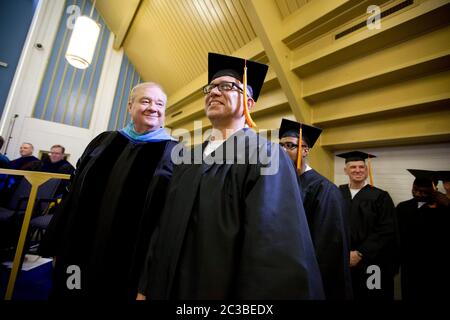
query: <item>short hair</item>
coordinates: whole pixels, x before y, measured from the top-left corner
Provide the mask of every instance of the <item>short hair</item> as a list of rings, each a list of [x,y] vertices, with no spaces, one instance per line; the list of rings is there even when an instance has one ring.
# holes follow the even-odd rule
[[[26,144],[30,146],[33,151],[34,149],[34,148],[33,144],[32,144],[28,142],[24,142],[20,145],[22,145]]]
[[[130,92],[128,102],[131,103],[134,101],[135,94],[136,90],[142,87],[156,87],[160,89],[164,96],[167,104],[167,95],[164,90],[162,86],[154,82],[142,82],[144,83],[140,83],[133,87]]]
[[[1,135],[0,137],[0,149],[1,149],[4,143],[4,139]]]
[[[56,148],[60,148],[61,149],[63,154],[65,153],[65,149],[62,145],[56,144],[57,145],[53,145],[50,149]]]

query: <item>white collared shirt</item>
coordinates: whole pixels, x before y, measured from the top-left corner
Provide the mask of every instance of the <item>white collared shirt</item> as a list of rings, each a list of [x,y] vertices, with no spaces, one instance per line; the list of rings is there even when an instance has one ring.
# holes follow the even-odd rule
[[[206,157],[208,156],[219,147],[222,145],[225,140],[212,140],[214,141],[209,141],[204,150],[204,157]]]
[[[365,182],[364,186],[362,188],[358,189],[354,189],[350,188],[350,184],[349,186],[349,189],[351,194],[352,200],[360,190],[367,185],[367,182]]]

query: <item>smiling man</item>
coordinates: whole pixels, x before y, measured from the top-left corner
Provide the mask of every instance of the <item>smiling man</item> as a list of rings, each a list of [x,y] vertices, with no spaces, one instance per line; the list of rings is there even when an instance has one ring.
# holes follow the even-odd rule
[[[35,165],[36,164],[34,163],[39,161],[39,159],[34,156],[33,157],[34,147],[31,143],[25,142],[21,144],[19,152],[20,153],[20,157],[11,161],[9,164],[9,168],[11,169],[20,170],[29,170]]]
[[[162,216],[158,236],[154,238],[141,282],[139,299],[203,299],[323,299],[323,291],[318,267],[305,215],[294,169],[289,159],[276,144],[271,143],[249,128],[253,123],[248,113],[257,100],[263,85],[268,66],[257,62],[234,57],[211,53],[208,57],[208,84],[203,88],[205,112],[213,127],[210,137],[203,144],[196,147],[202,161],[177,165],[169,188],[167,204]],[[269,162],[262,163],[261,156],[268,154],[272,163],[279,162],[279,170],[264,174]],[[248,80],[246,88],[245,65],[247,69]]]
[[[52,297],[57,298],[94,298],[133,299],[137,291],[138,274],[142,265],[149,239],[165,199],[165,190],[172,173],[171,151],[176,143],[165,131],[163,127],[167,97],[161,87],[155,83],[143,83],[138,85],[131,91],[128,108],[132,121],[124,128],[119,131],[102,133],[91,142],[77,163],[76,172],[72,175],[68,194],[63,200],[50,225],[41,249],[43,254],[56,257],[54,283]],[[70,266],[78,266],[80,273],[81,287],[70,290],[67,285],[71,275],[68,271]],[[149,207],[143,210],[146,199]]]
[[[358,300],[392,300],[394,296],[394,285],[393,278],[398,269],[396,264],[398,251],[398,233],[396,225],[396,217],[394,204],[388,192],[366,183],[369,172],[369,168],[365,160],[376,156],[360,151],[352,151],[336,155],[345,159],[345,165],[344,172],[349,176],[349,184],[341,185],[340,189],[349,209],[350,233],[351,237],[350,250],[350,264],[354,298]],[[367,280],[370,276],[369,266],[379,267],[381,279],[381,287],[370,287]]]
[[[50,172],[57,173],[68,174],[72,174],[75,169],[65,158],[65,148],[61,145],[53,145],[50,150],[48,160],[42,161],[42,165],[38,171]]]

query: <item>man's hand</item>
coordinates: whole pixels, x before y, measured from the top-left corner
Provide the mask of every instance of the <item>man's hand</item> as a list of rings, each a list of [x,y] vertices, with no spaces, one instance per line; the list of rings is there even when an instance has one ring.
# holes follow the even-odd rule
[[[355,266],[362,260],[362,256],[360,252],[355,250],[350,252],[350,267],[354,267]]]
[[[433,195],[434,200],[438,203],[443,206],[448,207],[450,206],[450,199],[444,194],[438,191],[435,191]]]
[[[136,299],[137,300],[146,300],[146,296],[140,293],[138,293]]]

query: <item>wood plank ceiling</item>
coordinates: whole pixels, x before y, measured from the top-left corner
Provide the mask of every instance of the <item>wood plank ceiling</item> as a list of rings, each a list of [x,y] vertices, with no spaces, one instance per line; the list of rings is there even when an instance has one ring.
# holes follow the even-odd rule
[[[256,34],[244,8],[246,0],[136,0],[129,1],[115,0],[98,0],[97,7],[111,30],[116,36],[116,47],[125,38],[122,45],[131,62],[135,65],[142,78],[147,81],[156,81],[162,84],[169,96],[207,71],[207,52],[217,52],[225,54],[232,54],[256,38]],[[311,0],[276,0],[280,16],[286,17]]]
[[[269,129],[278,128],[281,117],[289,117],[324,128],[318,145],[325,151],[316,165],[333,158],[329,150],[431,142],[447,142],[450,138],[449,84],[450,78],[450,42],[446,41],[450,34],[450,0],[198,0],[97,0],[97,7],[116,38],[115,47],[122,47],[145,81],[160,82],[170,96],[165,126],[194,131],[193,121],[200,120],[204,122],[203,128],[209,125],[203,111],[203,97],[199,90],[206,83],[207,55],[209,51],[235,55],[267,62],[270,66],[262,94],[252,115],[259,127]],[[369,28],[370,9],[375,4],[381,13],[380,28]],[[319,147],[315,145],[315,154],[320,153]]]

